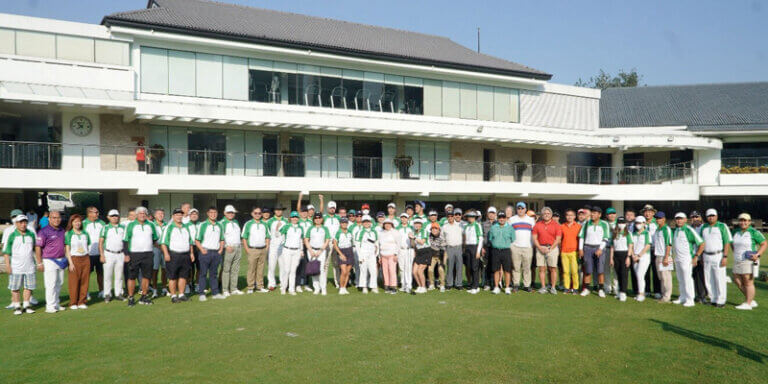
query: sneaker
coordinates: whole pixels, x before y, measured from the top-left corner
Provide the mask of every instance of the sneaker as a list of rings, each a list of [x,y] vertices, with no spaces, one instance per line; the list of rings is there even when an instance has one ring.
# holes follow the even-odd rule
[[[16,307],[14,310],[13,314],[16,315],[21,315],[23,313],[21,308],[20,307]],[[751,307],[750,308],[751,310]]]
[[[471,289],[467,291],[469,293],[475,295],[473,294],[477,294],[479,289],[477,288],[473,289]]]
[[[178,299],[179,302],[185,302],[189,301],[189,297],[185,295],[181,295]]]
[[[91,299],[90,295],[88,294],[87,293],[86,300],[86,301],[90,301]]]
[[[636,296],[635,300],[639,302],[641,302],[645,301],[645,295],[639,295],[637,296]]]
[[[216,300],[226,299],[227,296],[224,295],[220,293],[212,296],[212,299],[218,299]]]
[[[713,305],[717,308],[724,308],[725,306],[725,304],[717,304],[717,303]]]
[[[293,291],[289,291],[289,295],[294,296],[296,296],[296,292],[295,290]]]
[[[694,302],[689,300],[690,301],[686,301],[683,305],[683,307],[693,307],[695,306]]]
[[[446,290],[445,286],[441,286],[440,288],[440,292],[445,292]]]
[[[9,304],[9,305],[4,308],[6,309],[13,309],[15,308],[14,304]]]
[[[338,293],[340,295],[348,295],[349,293],[345,288],[341,288]]]
[[[627,297],[625,293],[621,292],[619,292],[618,299],[621,302],[626,302]]]
[[[753,299],[750,304],[752,308],[757,308],[758,306],[758,305],[757,301]]]
[[[36,312],[30,307],[26,307],[23,309],[24,313],[28,314],[32,314]]]
[[[683,303],[680,299],[677,299],[671,302],[674,304],[679,305]]]
[[[207,301],[207,297],[203,294],[198,296],[198,300],[201,302]]]
[[[531,293],[533,292],[533,289],[530,287],[525,287],[522,289],[526,292]]]
[[[157,289],[153,288],[150,288],[152,292],[152,298],[156,298],[158,297],[158,293]]]
[[[178,303],[179,301],[180,300],[176,297],[174,295],[171,299],[171,303],[174,304]]]
[[[109,303],[112,299],[112,296],[109,294],[108,294],[104,296],[104,301],[105,303]]]
[[[162,296],[167,296],[169,293],[170,292],[166,289],[168,288],[163,288],[162,291]]]
[[[435,290],[435,286],[434,285],[430,285],[428,288],[428,290]]]
[[[369,289],[364,287],[362,290],[363,295],[364,294],[368,294],[369,291],[367,290]]]
[[[128,300],[127,306],[128,305],[130,307],[134,307],[135,305],[135,301],[133,297],[130,297]]]
[[[753,306],[749,303],[744,302],[744,303],[741,304],[735,307],[735,309],[740,310],[752,310]]]
[[[589,295],[590,293],[591,292],[587,289],[583,289],[581,292],[581,296],[584,296],[585,297]]]
[[[659,293],[655,293],[654,296],[654,298],[658,300],[662,298],[662,295]]]
[[[46,309],[45,312],[48,313],[56,313],[59,311],[56,309]]]
[[[78,308],[78,306],[76,305],[72,305],[68,308],[72,310],[77,310]]]
[[[152,299],[147,295],[140,299],[140,304],[148,305],[152,305],[153,303]]]
[[[497,287],[495,287],[492,292],[494,294],[498,294],[502,291]]]
[[[550,293],[554,295],[557,295],[557,291],[554,287],[550,287],[549,292]]]
[[[371,291],[372,293],[376,294],[380,293],[379,292],[378,288],[372,288]]]
[[[82,305],[78,305],[78,309],[86,309],[88,308],[86,304],[80,304]]]
[[[249,289],[245,292],[248,294],[250,294],[254,293],[254,290],[253,289]]]
[[[30,304],[34,306],[35,306],[39,304],[38,300],[33,297],[35,296],[31,296],[30,299]]]
[[[490,291],[491,289],[492,288],[488,285],[485,285],[483,288],[484,291]]]
[[[262,288],[263,289],[258,290],[258,292],[263,293],[269,293],[270,291],[270,290]]]
[[[605,291],[601,289],[601,290],[598,291],[598,293],[599,297],[604,298],[606,297]]]
[[[223,291],[222,294],[225,298],[230,296],[230,293],[227,291]]]
[[[234,295],[244,295],[244,292],[243,292],[238,289],[237,289],[231,293]]]
[[[318,295],[320,294],[320,290],[318,289],[314,290],[313,291],[313,295]],[[300,292],[302,291],[298,291],[296,292]]]
[[[303,292],[303,290],[301,286],[297,286],[296,288],[296,292],[301,293]]]
[[[507,295],[511,295],[512,293],[510,288],[508,287],[506,288],[505,289],[505,294]]]

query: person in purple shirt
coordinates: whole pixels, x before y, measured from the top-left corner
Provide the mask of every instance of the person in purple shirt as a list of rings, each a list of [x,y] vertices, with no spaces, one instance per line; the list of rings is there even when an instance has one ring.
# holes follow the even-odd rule
[[[67,260],[65,256],[65,248],[64,243],[65,231],[61,224],[61,213],[56,211],[50,211],[48,219],[48,225],[41,229],[37,234],[35,251],[38,258],[42,257],[44,268],[44,278],[46,294],[46,313],[55,313],[66,309],[61,306],[59,297],[64,278],[64,273],[68,266]]]

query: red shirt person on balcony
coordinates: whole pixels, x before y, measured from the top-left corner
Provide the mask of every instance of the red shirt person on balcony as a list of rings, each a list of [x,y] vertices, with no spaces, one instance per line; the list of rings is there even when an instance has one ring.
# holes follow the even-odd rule
[[[136,154],[136,160],[138,165],[138,169],[140,172],[144,172],[146,167],[146,153],[143,142],[140,140],[137,144],[137,147],[135,152]]]

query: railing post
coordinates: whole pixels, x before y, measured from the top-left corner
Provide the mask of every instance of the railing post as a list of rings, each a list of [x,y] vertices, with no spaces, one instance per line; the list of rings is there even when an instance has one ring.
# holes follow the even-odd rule
[[[84,169],[84,147],[81,146],[81,169]]]

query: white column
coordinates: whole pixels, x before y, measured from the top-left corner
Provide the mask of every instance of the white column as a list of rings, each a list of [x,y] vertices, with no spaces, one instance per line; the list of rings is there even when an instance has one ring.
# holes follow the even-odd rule
[[[721,149],[708,149],[706,150],[698,150],[694,151],[694,170],[698,185],[719,185],[719,175],[721,167]]]
[[[618,184],[619,181],[618,176],[619,169],[624,166],[623,154],[623,150],[618,150],[612,154],[611,161],[611,184]]]

